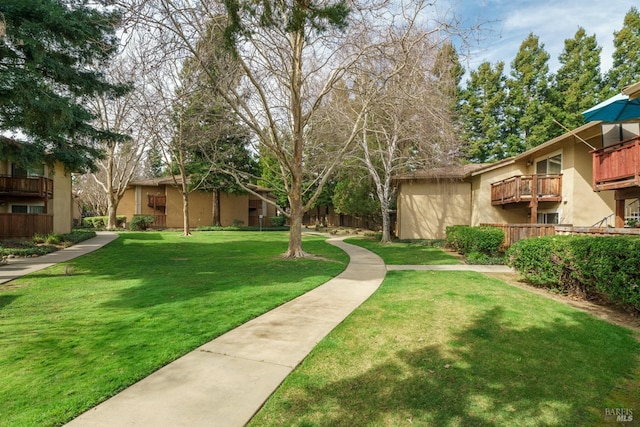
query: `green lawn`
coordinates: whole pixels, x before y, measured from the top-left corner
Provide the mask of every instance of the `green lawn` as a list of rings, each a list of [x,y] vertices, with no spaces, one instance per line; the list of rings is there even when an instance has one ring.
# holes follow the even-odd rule
[[[324,242],[324,238],[308,237],[304,240],[305,251],[323,256],[325,260],[285,260],[279,257],[287,248],[287,233],[205,232],[182,238],[178,233],[124,233],[115,241],[99,251],[64,264],[53,267],[0,286],[0,426],[51,426],[63,423],[187,352],[242,323],[327,281],[345,268],[348,258],[342,251]]]
[[[365,248],[377,254],[384,260],[386,264],[395,265],[434,265],[443,264],[447,265],[460,264],[460,260],[438,248],[430,246],[420,241],[411,243],[403,242],[395,242],[387,244],[380,244],[379,241],[365,237],[345,239],[345,242]]]
[[[640,412],[640,345],[630,330],[610,324],[557,302],[474,272],[391,271],[378,291],[320,343],[268,401],[252,421],[251,426],[568,426],[622,425],[604,414],[608,408],[631,408],[636,421]]]

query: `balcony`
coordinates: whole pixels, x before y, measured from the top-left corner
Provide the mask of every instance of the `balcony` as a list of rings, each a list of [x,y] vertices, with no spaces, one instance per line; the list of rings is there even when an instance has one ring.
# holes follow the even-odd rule
[[[155,209],[159,209],[161,210],[166,207],[166,196],[164,195],[148,195],[148,205],[149,207],[153,207]]]
[[[542,202],[560,202],[562,199],[562,175],[517,175],[501,181],[491,184],[491,201],[492,205],[506,205],[527,202],[536,204]]]
[[[640,187],[640,137],[635,137],[616,144],[592,151],[593,167],[593,191],[614,190],[623,189],[633,187]]]
[[[53,198],[53,180],[45,177],[15,177],[0,175],[0,195],[7,195],[23,197]]]

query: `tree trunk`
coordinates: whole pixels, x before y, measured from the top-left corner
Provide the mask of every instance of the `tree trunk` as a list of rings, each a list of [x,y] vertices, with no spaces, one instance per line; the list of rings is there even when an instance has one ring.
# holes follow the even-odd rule
[[[386,244],[387,243],[391,243],[390,220],[390,214],[388,204],[385,202],[381,203],[382,225],[382,237],[380,243]]]
[[[212,225],[217,226],[221,226],[220,211],[220,191],[217,189],[213,191],[212,220]]]
[[[184,192],[182,193],[183,199],[183,236],[189,236],[191,235],[190,231],[189,214],[189,194],[188,192]]]
[[[302,50],[304,39],[303,31],[299,30],[291,35],[291,39],[293,50],[292,54],[291,81],[291,109],[293,121],[292,135],[293,141],[293,154],[290,167],[291,177],[291,186],[289,194],[290,210],[290,222],[289,243],[287,251],[283,256],[289,258],[300,258],[306,255],[302,248],[302,222],[304,211],[302,197],[303,163],[302,157],[304,142],[304,136],[301,92],[302,88],[302,63],[303,59]]]
[[[113,193],[108,196],[108,201],[107,212],[108,220],[106,226],[107,230],[113,230],[117,228],[117,209],[119,201]]]
[[[298,199],[298,203],[291,202],[290,228],[289,237],[289,242],[287,251],[283,256],[286,258],[301,258],[307,255],[302,248],[302,220],[303,212],[301,199]]]

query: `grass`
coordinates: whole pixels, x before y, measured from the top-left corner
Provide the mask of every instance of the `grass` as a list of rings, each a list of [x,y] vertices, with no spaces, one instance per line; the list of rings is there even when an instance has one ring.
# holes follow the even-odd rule
[[[397,242],[386,244],[381,244],[378,240],[364,237],[359,238],[351,238],[345,239],[345,242],[359,246],[369,250],[380,256],[386,264],[395,265],[435,265],[442,264],[449,265],[460,264],[460,260],[438,248],[423,243],[419,241],[413,242]]]
[[[310,355],[285,381],[251,422],[251,426],[392,426],[410,425],[431,426],[576,426],[618,425],[605,411],[612,408],[631,408],[635,419],[640,409],[640,344],[630,330],[607,323],[562,304],[474,272],[391,271],[378,291],[319,344]]]
[[[317,237],[304,238],[305,251],[320,255],[326,260],[285,260],[279,257],[287,248],[287,233],[253,233],[239,232],[197,233],[187,239],[176,233],[125,233],[101,250],[0,286],[0,426],[49,426],[60,425],[189,351],[258,315],[323,283],[343,270],[348,260],[346,254]]]

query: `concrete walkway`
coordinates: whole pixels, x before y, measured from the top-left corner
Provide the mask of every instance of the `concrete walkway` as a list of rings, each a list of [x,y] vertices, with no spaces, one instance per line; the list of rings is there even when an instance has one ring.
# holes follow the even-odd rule
[[[362,248],[344,243],[337,237],[328,240],[349,254],[351,261],[343,273],[317,288],[223,335],[168,365],[70,422],[67,426],[102,426],[106,427],[145,426],[222,426],[229,427],[245,425],[292,370],[304,359],[317,343],[375,291],[383,281],[386,271],[383,261],[376,255]]]
[[[32,258],[11,258],[7,260],[8,264],[0,265],[0,284],[4,283],[22,276],[51,266],[55,264],[65,262],[80,256],[94,251],[100,248],[114,240],[119,236],[115,233],[109,232],[97,232],[97,236],[67,248],[48,254]]]

